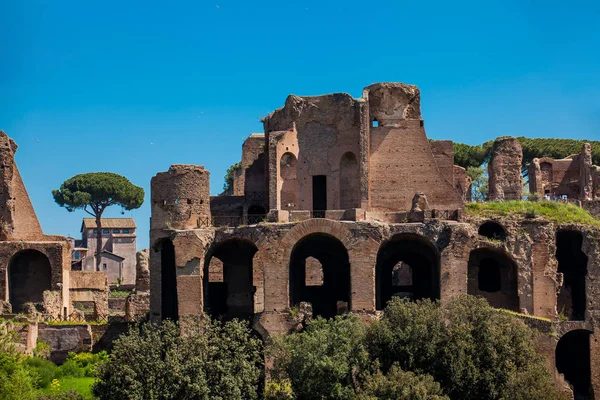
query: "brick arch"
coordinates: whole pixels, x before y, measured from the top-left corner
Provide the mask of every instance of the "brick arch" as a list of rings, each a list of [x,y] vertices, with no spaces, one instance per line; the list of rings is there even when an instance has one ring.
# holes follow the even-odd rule
[[[284,259],[289,260],[293,249],[296,243],[306,236],[315,233],[322,233],[327,234],[339,240],[347,250],[351,247],[352,234],[348,228],[342,223],[331,220],[318,218],[320,219],[312,219],[301,222],[297,224],[282,238],[281,242],[284,252]]]

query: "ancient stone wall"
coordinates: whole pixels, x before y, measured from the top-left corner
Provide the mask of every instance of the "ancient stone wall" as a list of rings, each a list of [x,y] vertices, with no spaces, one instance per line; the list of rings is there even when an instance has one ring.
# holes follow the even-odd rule
[[[324,190],[323,205],[316,205],[320,209],[340,209],[340,168],[343,156],[350,152],[357,161],[352,166],[356,171],[354,176],[359,177],[361,121],[360,113],[364,113],[364,103],[352,98],[349,94],[338,94],[308,97],[289,96],[284,107],[270,114],[264,121],[267,142],[271,143],[273,137],[272,132],[294,130],[296,138],[290,135],[282,135],[279,143],[275,146],[278,157],[274,160],[269,159],[269,163],[273,162],[280,164],[284,154],[289,152],[298,159],[295,165],[298,199],[297,210],[313,210],[313,176],[325,176],[323,187],[317,190]],[[277,174],[277,186],[284,186],[284,178]],[[359,198],[359,194],[352,193],[352,198]],[[360,190],[358,182],[353,188]],[[352,208],[358,208],[358,204]]]
[[[453,167],[453,179],[454,185],[460,196],[462,197],[463,201],[468,202],[472,201],[472,185],[471,178],[467,176],[465,168],[455,165]]]
[[[489,185],[489,191],[488,200],[492,201],[515,200],[521,200],[522,196],[522,163],[523,155],[521,146],[517,138],[498,138],[494,142],[491,158],[488,165]]]
[[[530,192],[543,196],[544,194],[560,196],[565,195],[571,199],[579,199],[583,201],[600,198],[600,167],[592,165],[591,146],[589,143],[585,143],[580,154],[572,155],[564,159],[539,158],[535,158],[529,167],[529,174],[530,178],[529,183]]]
[[[209,172],[201,166],[179,164],[171,166],[168,172],[162,172],[153,177],[151,183],[151,204],[152,210],[151,229],[191,229],[201,226],[206,220],[210,220],[210,199]]]
[[[462,208],[463,201],[453,186],[453,164],[450,160],[450,143],[442,142],[434,145],[438,158],[442,164],[440,169],[426,135],[420,112],[420,92],[416,86],[400,84],[384,83],[369,86],[363,90],[363,97],[368,102],[369,116],[371,123],[370,132],[369,189],[370,211],[409,211],[412,198],[416,192],[424,192],[432,208],[441,209],[455,209]]]

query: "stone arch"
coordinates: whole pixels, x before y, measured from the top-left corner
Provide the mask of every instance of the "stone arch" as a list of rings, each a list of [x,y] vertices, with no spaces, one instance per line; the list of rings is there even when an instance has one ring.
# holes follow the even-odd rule
[[[562,374],[573,390],[574,399],[593,399],[593,389],[591,383],[590,337],[593,332],[583,329],[578,329],[570,331],[561,337],[557,344],[555,351],[555,360],[557,371]]]
[[[257,246],[248,239],[235,237],[214,244],[205,258],[203,286],[204,290],[204,311],[214,318],[234,319],[232,318],[249,319],[254,315],[255,309],[254,298],[256,290],[254,283],[254,257],[258,250]]]
[[[169,319],[177,322],[179,316],[178,305],[177,280],[177,276],[175,256],[175,247],[171,238],[163,238],[158,240],[153,247],[155,252],[159,253],[160,265],[160,288],[161,310],[161,320]]]
[[[405,297],[413,300],[427,298],[434,300],[440,297],[440,254],[436,247],[426,238],[417,234],[397,234],[382,244],[377,255],[376,272],[376,308],[380,310],[384,309],[388,301],[395,296]]]
[[[339,182],[340,188],[339,192],[340,200],[340,208],[344,210],[346,209],[359,208],[360,206],[360,186],[359,165],[356,155],[352,152],[346,152],[341,156],[339,171]]]
[[[486,299],[492,307],[519,311],[520,307],[518,293],[518,267],[514,260],[504,251],[496,248],[481,247],[471,251],[469,255],[468,270],[468,281],[467,288],[468,294],[482,297]]]
[[[291,252],[289,268],[289,281],[290,305],[294,306],[302,302],[312,303],[313,315],[329,318],[350,310],[351,288],[350,263],[347,249],[339,239],[327,233],[315,232],[305,236],[296,243]],[[322,279],[319,285],[316,278],[311,284],[307,280],[307,262],[319,263],[318,267],[322,272]]]
[[[492,240],[500,240],[504,241],[507,235],[506,231],[502,225],[497,222],[493,221],[487,221],[480,225],[478,230],[478,234]]]
[[[280,163],[280,178],[282,181],[280,192],[280,209],[285,210],[289,209],[288,204],[298,205],[298,192],[299,190],[297,177],[298,169],[296,156],[290,152],[286,152],[281,156]]]
[[[566,314],[570,320],[585,320],[587,298],[586,293],[586,283],[588,256],[582,251],[583,235],[581,232],[573,230],[561,230],[556,233],[556,258],[558,262],[558,272],[563,274],[563,282],[557,300],[557,312]]]
[[[21,312],[24,304],[28,302],[37,303],[43,301],[43,292],[47,290],[51,290],[51,283],[52,271],[50,262],[47,256],[43,253],[37,250],[28,249],[20,251],[13,256],[8,264],[9,300],[15,313]]]

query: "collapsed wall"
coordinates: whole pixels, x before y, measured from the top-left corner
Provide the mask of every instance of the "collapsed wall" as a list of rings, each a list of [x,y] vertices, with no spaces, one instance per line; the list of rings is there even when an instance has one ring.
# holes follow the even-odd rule
[[[522,196],[522,167],[523,155],[521,146],[516,138],[507,137],[495,139],[493,147],[491,158],[488,164],[489,186],[488,201],[517,200],[521,200]]]

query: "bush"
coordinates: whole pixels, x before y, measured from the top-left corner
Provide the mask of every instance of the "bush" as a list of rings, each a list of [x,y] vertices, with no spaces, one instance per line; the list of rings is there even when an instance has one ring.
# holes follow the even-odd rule
[[[28,357],[23,359],[23,364],[27,367],[35,372],[37,376],[36,386],[40,388],[45,388],[49,386],[53,379],[59,375],[59,368],[51,361],[35,357]]]
[[[428,300],[413,303],[399,299],[392,299],[385,311],[382,320],[373,324],[367,334],[367,342],[371,356],[380,359],[384,372],[389,371],[395,363],[405,371],[432,375],[451,399],[521,399],[532,398],[549,400],[560,398],[554,387],[551,377],[545,367],[543,359],[537,352],[534,345],[534,332],[521,321],[507,314],[495,312],[485,300],[466,295],[456,297],[442,308]]]
[[[37,375],[33,370],[28,368],[21,362],[21,358],[18,354],[0,350],[0,393],[2,396],[2,400],[33,400],[36,394],[36,390],[35,386],[38,379]]]
[[[38,397],[37,400],[84,400],[83,396],[72,389],[68,390],[69,391],[50,394],[45,394]]]
[[[309,323],[303,332],[275,338],[273,345],[267,350],[274,361],[274,369],[272,373],[275,379],[281,382],[288,378],[298,399],[308,400],[328,398],[341,399],[350,399],[354,394],[355,379],[358,373],[368,366],[368,357],[364,344],[365,326],[356,316],[339,316],[333,319],[327,320],[318,318]]]
[[[184,336],[180,335],[179,327],[171,322],[167,321],[158,326],[147,324],[130,329],[129,333],[115,341],[112,353],[108,361],[99,365],[98,372],[99,379],[93,386],[93,393],[101,399],[180,399],[189,398],[200,399],[217,398],[236,400],[257,399],[262,363],[260,348],[261,344],[260,340],[252,337],[246,323],[236,321],[225,323],[214,322]]]
[[[385,376],[381,371],[377,371],[374,375],[370,375],[364,378],[365,382],[359,390],[355,400],[451,400],[443,392],[439,384],[429,375],[417,375],[411,372],[402,371],[397,365],[393,365]]]

